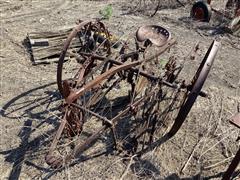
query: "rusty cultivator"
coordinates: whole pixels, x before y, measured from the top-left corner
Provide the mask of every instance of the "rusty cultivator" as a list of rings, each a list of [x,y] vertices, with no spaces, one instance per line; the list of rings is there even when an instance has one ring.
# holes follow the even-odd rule
[[[164,136],[168,139],[175,135],[180,128],[186,118],[198,95],[203,96],[208,96],[201,89],[206,79],[220,45],[218,41],[213,41],[193,78],[189,81],[180,79],[179,75],[183,67],[183,63],[178,66],[174,56],[165,61],[159,58],[174,45],[176,41],[171,36],[170,32],[161,26],[153,25],[140,27],[130,42],[130,38],[124,42],[119,40],[109,32],[103,23],[99,21],[84,21],[79,23],[75,29],[69,35],[65,43],[59,59],[57,73],[57,82],[59,90],[63,98],[63,103],[61,107],[63,114],[60,125],[52,142],[48,153],[46,156],[46,162],[53,168],[58,168],[70,163],[81,154],[91,152],[100,146],[97,142],[102,141],[101,145],[105,143],[109,147],[127,155],[136,154],[140,156],[143,153],[153,145],[157,139]],[[76,44],[75,49],[70,51],[69,47],[72,42]]]

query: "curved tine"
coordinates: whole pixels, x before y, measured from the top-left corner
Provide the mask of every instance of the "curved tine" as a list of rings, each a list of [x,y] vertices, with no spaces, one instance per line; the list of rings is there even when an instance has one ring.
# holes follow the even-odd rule
[[[187,99],[180,109],[178,114],[172,127],[168,133],[169,138],[170,137],[173,137],[177,132],[180,128],[185,120],[193,105],[196,100],[207,77],[212,65],[214,61],[214,59],[220,46],[220,42],[214,41],[213,42],[207,52],[203,60],[204,63],[201,63],[196,75],[196,81],[194,81],[193,87],[187,98]]]

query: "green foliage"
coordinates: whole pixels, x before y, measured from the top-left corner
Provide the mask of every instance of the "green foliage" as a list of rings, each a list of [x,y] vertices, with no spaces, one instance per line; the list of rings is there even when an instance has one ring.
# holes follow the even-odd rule
[[[168,61],[165,59],[160,59],[160,67],[163,68],[165,67]]]
[[[108,5],[101,10],[100,9],[99,13],[102,17],[104,19],[110,19],[110,17],[111,17],[113,12],[112,5],[110,4]]]

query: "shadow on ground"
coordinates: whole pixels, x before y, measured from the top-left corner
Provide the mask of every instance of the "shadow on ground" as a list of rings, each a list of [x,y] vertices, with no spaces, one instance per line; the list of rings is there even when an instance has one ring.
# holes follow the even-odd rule
[[[60,112],[57,111],[58,107],[50,105],[60,100],[60,95],[56,91],[52,91],[47,88],[54,86],[55,83],[48,83],[50,84],[43,85],[25,92],[15,97],[6,103],[2,108],[0,112],[1,116],[6,118],[6,120],[10,120],[23,121],[22,127],[17,135],[20,140],[18,147],[0,152],[0,154],[5,155],[5,161],[13,164],[12,169],[9,176],[9,179],[19,179],[21,172],[22,167],[24,162],[27,166],[32,166],[42,171],[49,172],[50,170],[46,168],[42,167],[31,162],[32,156],[39,151],[42,147],[45,147],[49,145],[48,137],[52,135],[55,130],[53,129],[46,132],[32,139],[30,137],[32,133],[42,126],[46,124],[50,124],[57,127],[58,123],[58,116],[60,116]],[[37,125],[33,126],[33,122],[37,122]],[[53,115],[48,116],[50,111]]]
[[[0,154],[5,155],[5,162],[12,163],[12,168],[8,179],[19,179],[22,170],[23,164],[36,168],[40,171],[44,172],[45,176],[43,179],[48,179],[58,172],[62,171],[64,168],[56,170],[44,167],[44,157],[43,159],[43,163],[37,164],[33,162],[34,156],[44,147],[49,147],[51,137],[55,133],[59,123],[59,118],[62,113],[58,111],[61,100],[61,97],[58,92],[52,91],[54,83],[50,83],[27,91],[15,97],[5,104],[0,111],[0,115],[8,119],[17,120],[20,118],[23,123],[22,127],[17,135],[20,140],[18,147],[12,149],[1,151]],[[150,161],[137,158],[130,168],[132,172],[133,172],[142,178],[149,178],[153,176],[160,176],[160,170],[156,167]],[[74,162],[70,164],[70,167],[82,162],[105,155],[113,154],[114,148],[110,147],[89,156],[80,155]],[[141,154],[147,153],[156,147],[158,147],[170,139],[169,135],[167,134],[154,142],[149,146],[142,150]],[[119,129],[125,128],[125,132],[118,132],[122,134],[122,138],[129,133],[128,127],[132,126],[131,121],[129,120],[119,121],[118,128]],[[31,134],[44,125],[51,125],[55,128],[48,130],[35,138],[31,139]],[[172,174],[165,179],[168,180],[180,180],[201,179],[199,175],[187,178],[181,178],[176,175],[178,174]],[[213,176],[205,177],[201,177],[203,179],[209,179],[220,178],[224,173],[220,173]],[[126,97],[121,97],[115,100],[119,103],[126,100]],[[106,134],[108,143],[112,141],[110,133]],[[102,140],[103,144],[107,141]],[[238,174],[239,172],[234,173]]]

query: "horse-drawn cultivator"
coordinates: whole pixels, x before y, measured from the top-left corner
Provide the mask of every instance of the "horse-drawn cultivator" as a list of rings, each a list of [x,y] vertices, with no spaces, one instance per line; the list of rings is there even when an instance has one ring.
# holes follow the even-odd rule
[[[203,85],[211,68],[215,57],[220,45],[218,41],[213,41],[205,56],[195,74],[191,80],[180,80],[179,75],[187,58],[180,63],[172,56],[167,60],[160,59],[176,42],[167,29],[157,25],[143,26],[138,29],[135,36],[125,41],[121,41],[111,34],[102,22],[98,21],[84,21],[79,23],[75,29],[71,32],[66,41],[59,59],[57,74],[57,81],[59,90],[63,98],[63,102],[61,108],[63,114],[60,125],[53,140],[46,158],[46,162],[53,168],[58,168],[69,163],[79,155],[83,153],[95,145],[98,139],[104,141],[102,137],[108,137],[108,146],[112,146],[112,148],[127,155],[135,154],[140,156],[156,144],[156,139],[162,137],[168,139],[175,135],[180,128],[186,118],[198,95],[205,97],[207,94],[201,91]],[[69,49],[70,44],[74,45],[75,49]]]

